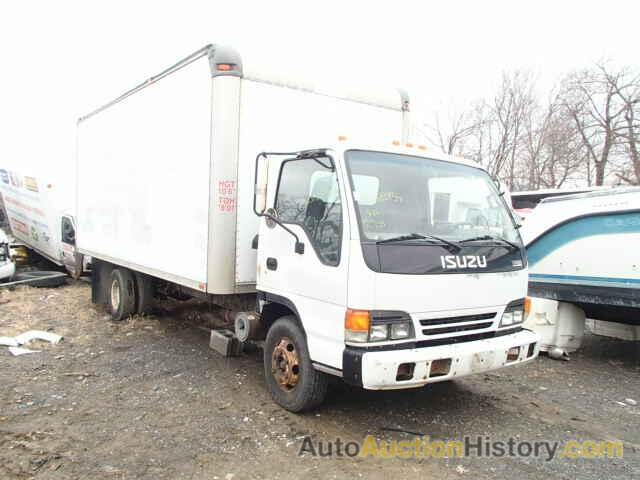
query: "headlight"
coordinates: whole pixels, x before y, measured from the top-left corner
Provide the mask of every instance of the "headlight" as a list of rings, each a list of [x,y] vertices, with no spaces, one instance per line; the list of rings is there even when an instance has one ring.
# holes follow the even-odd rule
[[[388,332],[389,330],[388,325],[371,325],[369,332],[369,341],[383,341],[388,339]]]
[[[390,338],[394,340],[399,339],[403,339],[412,337],[412,324],[408,322],[403,323],[391,324],[390,333]]]
[[[513,312],[505,312],[502,317],[501,323],[500,326],[505,326],[512,325],[513,323]]]
[[[372,311],[348,309],[345,316],[345,341],[349,343],[356,343],[379,342],[390,340],[397,340],[413,338],[414,334],[413,325],[409,316],[406,312],[384,311]]]
[[[508,304],[501,318],[500,327],[502,327],[519,324],[524,321],[524,309],[525,299],[518,299]]]

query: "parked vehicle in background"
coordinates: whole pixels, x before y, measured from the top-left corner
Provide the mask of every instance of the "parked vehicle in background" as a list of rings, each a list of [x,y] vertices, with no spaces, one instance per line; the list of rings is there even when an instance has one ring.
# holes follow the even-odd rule
[[[4,231],[0,229],[0,281],[6,281],[10,280],[13,276],[15,272],[15,265],[11,258],[8,238]]]
[[[581,337],[586,318],[590,319],[595,332],[627,339],[640,339],[640,266],[638,262],[637,246],[640,242],[640,188],[626,187],[543,199],[523,225],[521,231],[528,253],[530,274],[529,283],[529,295],[533,297],[532,312],[537,310],[536,299],[546,299],[540,305],[539,321],[540,325],[575,325],[565,330],[567,337]],[[546,343],[551,346],[566,347],[555,340]],[[529,326],[536,328],[535,314]],[[564,317],[558,314],[562,308],[567,313]],[[563,307],[562,303],[571,304],[573,308]],[[555,319],[550,322],[550,314]]]
[[[511,213],[490,176],[479,165],[407,144],[409,98],[402,91],[358,87],[329,89],[276,72],[260,71],[230,48],[210,44],[78,121],[77,242],[78,252],[93,258],[92,301],[109,305],[114,321],[149,309],[158,293],[181,299],[198,296],[229,310],[235,321],[234,332],[212,331],[211,345],[225,354],[238,350],[233,346],[248,341],[263,342],[266,385],[277,403],[294,412],[316,407],[326,395],[329,374],[370,390],[409,388],[530,361],[538,355],[537,335],[522,328],[527,281],[524,248]]]
[[[558,197],[594,191],[611,189],[613,187],[603,187],[564,188],[558,189],[544,189],[528,191],[514,192],[510,192],[510,197],[513,209],[520,215],[522,219],[526,218],[543,199],[553,197]]]
[[[10,230],[8,219],[4,205],[4,202],[1,190],[0,191],[0,229],[5,230],[5,232]],[[2,181],[0,177],[0,182]]]
[[[75,248],[75,220],[73,215],[64,211],[52,196],[53,185],[36,176],[24,176],[19,172],[0,169],[0,190],[9,227],[16,243],[21,244],[59,266],[63,266],[68,270],[72,277],[77,278],[88,268],[87,261]]]

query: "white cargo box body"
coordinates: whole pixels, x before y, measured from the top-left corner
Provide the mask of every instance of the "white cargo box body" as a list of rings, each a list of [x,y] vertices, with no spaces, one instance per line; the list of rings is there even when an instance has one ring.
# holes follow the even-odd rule
[[[256,155],[263,151],[278,152],[328,147],[341,135],[393,140],[401,138],[407,101],[401,93],[392,89],[369,93],[359,86],[356,92],[320,91],[311,84],[251,70],[251,62],[242,60],[232,49],[209,45],[176,65],[79,120],[77,171],[77,246],[82,253],[208,293],[227,294],[253,291],[256,278],[256,251],[250,247],[258,228],[258,219],[253,212],[254,167]]]

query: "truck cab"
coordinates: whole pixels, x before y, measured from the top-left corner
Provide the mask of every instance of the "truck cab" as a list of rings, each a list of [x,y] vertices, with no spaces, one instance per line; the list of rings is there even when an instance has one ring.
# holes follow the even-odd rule
[[[256,161],[255,213],[261,217],[257,242],[257,283],[259,310],[269,328],[263,353],[267,383],[277,403],[295,411],[316,405],[324,394],[323,375],[338,375],[348,383],[373,390],[415,387],[534,360],[538,353],[538,335],[522,328],[527,288],[527,256],[514,219],[497,185],[480,165],[409,145],[359,145],[342,142],[332,147],[287,154],[260,154]]]

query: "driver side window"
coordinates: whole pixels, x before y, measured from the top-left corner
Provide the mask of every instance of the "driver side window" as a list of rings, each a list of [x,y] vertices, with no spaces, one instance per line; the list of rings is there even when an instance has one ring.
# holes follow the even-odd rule
[[[323,263],[334,266],[339,265],[340,257],[342,230],[342,213],[340,195],[336,173],[330,158],[322,157],[315,159],[289,160],[284,162],[281,169],[275,208],[281,222],[298,224],[304,228],[313,245],[314,249]]]

